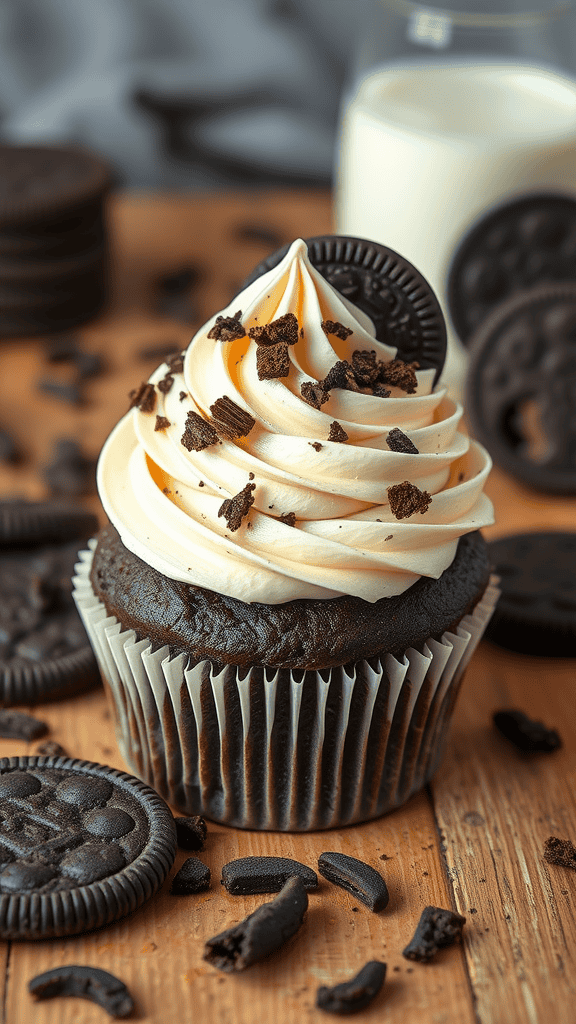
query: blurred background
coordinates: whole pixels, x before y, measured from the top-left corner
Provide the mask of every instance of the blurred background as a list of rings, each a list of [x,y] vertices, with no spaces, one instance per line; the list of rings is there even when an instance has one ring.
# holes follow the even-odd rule
[[[0,7],[0,138],[7,142],[35,144],[64,142],[89,146],[108,158],[123,185],[150,188],[204,188],[269,184],[324,185],[330,184],[340,95],[353,59],[355,29],[360,13],[372,0],[2,0]]]

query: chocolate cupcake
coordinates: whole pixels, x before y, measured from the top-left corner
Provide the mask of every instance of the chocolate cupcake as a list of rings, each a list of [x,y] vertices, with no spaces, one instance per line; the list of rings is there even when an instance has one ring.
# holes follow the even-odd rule
[[[305,243],[299,239],[279,262],[199,331],[185,353],[169,360],[132,393],[132,408],[108,439],[99,463],[99,491],[111,523],[82,555],[75,594],[112,699],[122,752],[133,769],[181,810],[242,827],[306,831],[366,820],[398,806],[427,782],[439,761],[449,718],[465,668],[496,601],[480,527],[492,522],[491,504],[481,491],[491,463],[483,449],[458,431],[461,408],[433,383],[439,368],[398,359],[396,349],[375,337],[372,319],[329,284],[309,260]],[[377,246],[353,240],[360,258],[386,267]],[[401,294],[391,303],[383,281],[382,303],[396,323],[404,316]],[[407,302],[416,302],[408,283]]]

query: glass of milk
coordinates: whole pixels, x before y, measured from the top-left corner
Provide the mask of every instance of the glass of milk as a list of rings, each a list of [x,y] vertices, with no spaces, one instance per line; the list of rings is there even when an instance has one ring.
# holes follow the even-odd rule
[[[489,211],[513,199],[547,191],[576,197],[576,17],[573,4],[538,0],[445,0],[441,10],[407,0],[364,0],[359,6],[361,40],[357,74],[343,102],[337,161],[336,214],[337,232],[380,241],[409,259],[424,274],[440,298],[449,328],[448,358],[443,379],[457,397],[461,391],[466,367],[465,351],[450,320],[446,289],[451,260],[469,229]]]

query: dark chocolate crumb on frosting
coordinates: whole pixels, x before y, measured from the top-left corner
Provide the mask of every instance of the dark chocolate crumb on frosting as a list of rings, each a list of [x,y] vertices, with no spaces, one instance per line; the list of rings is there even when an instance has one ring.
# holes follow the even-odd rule
[[[187,392],[185,391],[180,391],[179,394],[179,401],[182,402],[187,396]]]
[[[207,338],[227,342],[245,337],[246,332],[241,322],[242,311],[238,310],[232,317],[228,317],[218,316],[213,326],[208,333]]]
[[[144,382],[138,388],[131,391],[129,395],[130,401],[130,408],[137,407],[142,413],[150,413],[154,411],[156,403],[156,393],[154,385],[150,383]]]
[[[576,870],[576,846],[569,840],[559,838],[551,836],[544,842],[544,859],[549,863],[560,866],[568,867]]]
[[[290,360],[288,352],[288,346],[284,343],[279,343],[272,346],[263,346],[259,345],[256,352],[257,370],[258,380],[268,380],[288,377],[290,369]]]
[[[170,391],[172,387],[174,382],[174,378],[171,373],[167,373],[157,384],[158,390],[164,394],[166,394]]]
[[[183,352],[175,352],[167,357],[165,361],[172,374],[182,373],[184,366],[184,357],[185,353]]]
[[[299,327],[297,317],[292,313],[287,313],[268,324],[250,328],[249,332],[249,337],[255,341],[258,346],[273,346],[281,343],[285,345],[293,345],[297,343]]]
[[[253,483],[247,483],[243,489],[231,498],[225,500],[220,507],[218,511],[218,517],[224,516],[229,530],[233,532],[239,529],[243,519],[247,516],[254,501],[253,493],[256,485]]]
[[[285,513],[279,516],[279,521],[288,526],[293,527],[295,526],[296,519],[296,515],[293,511]]]
[[[418,450],[408,436],[399,428],[397,426],[391,430],[387,436],[387,442],[388,446],[391,451],[409,454],[419,454]]]
[[[388,487],[387,492],[391,511],[397,520],[409,517],[417,512],[423,514],[427,511],[432,499],[430,494],[426,491],[422,491],[415,485],[407,481]]]
[[[328,335],[332,334],[342,340],[346,340],[353,332],[353,330],[343,325],[339,322],[328,320],[321,321],[321,326],[325,334]]]
[[[355,350],[352,356],[352,366],[357,382],[362,385],[370,387],[377,383],[379,379],[382,362],[377,360],[375,351]]]
[[[157,415],[154,430],[157,431],[163,431],[167,429],[171,424],[167,418],[163,416]]]
[[[380,378],[381,382],[388,385],[399,388],[409,394],[413,394],[416,392],[418,383],[415,370],[419,368],[419,363],[415,361],[410,363],[407,363],[397,359],[381,365]]]
[[[319,410],[330,398],[329,394],[321,382],[315,383],[311,381],[306,381],[301,386],[301,394],[305,401],[314,408]]]
[[[195,411],[188,412],[184,432],[181,439],[182,445],[189,451],[201,451],[219,441],[218,435],[214,427]]]
[[[217,431],[230,440],[240,437],[246,437],[255,425],[255,419],[226,395],[221,398],[217,399],[215,403],[210,406],[210,410]]]
[[[322,443],[321,443],[317,441],[315,442],[309,442],[310,446],[317,452],[321,451],[323,447]]]
[[[330,430],[328,438],[329,441],[343,443],[348,440],[348,435],[346,432],[338,422],[335,420],[330,423]]]
[[[326,392],[331,389],[341,389],[356,392],[360,392],[360,387],[357,382],[352,364],[345,360],[339,360],[330,370],[325,379],[321,383]]]

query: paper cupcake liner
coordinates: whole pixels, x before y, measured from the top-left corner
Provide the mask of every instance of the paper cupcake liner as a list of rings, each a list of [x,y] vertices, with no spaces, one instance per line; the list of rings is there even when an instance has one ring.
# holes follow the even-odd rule
[[[93,593],[89,577],[95,541],[90,541],[90,550],[81,552],[74,583],[74,597],[95,652],[112,705],[120,750],[131,770],[184,814],[202,814],[215,821],[240,828],[297,831],[333,828],[377,817],[402,804],[429,781],[441,758],[447,730],[463,674],[491,616],[499,593],[494,576],[472,614],[463,618],[454,633],[444,633],[440,640],[428,639],[420,651],[409,648],[401,661],[390,655],[330,669],[313,671],[227,666],[219,670],[208,660],[187,669],[186,655],[171,656],[168,645],[154,651],[150,639],[137,641],[134,631],[124,629]]]

